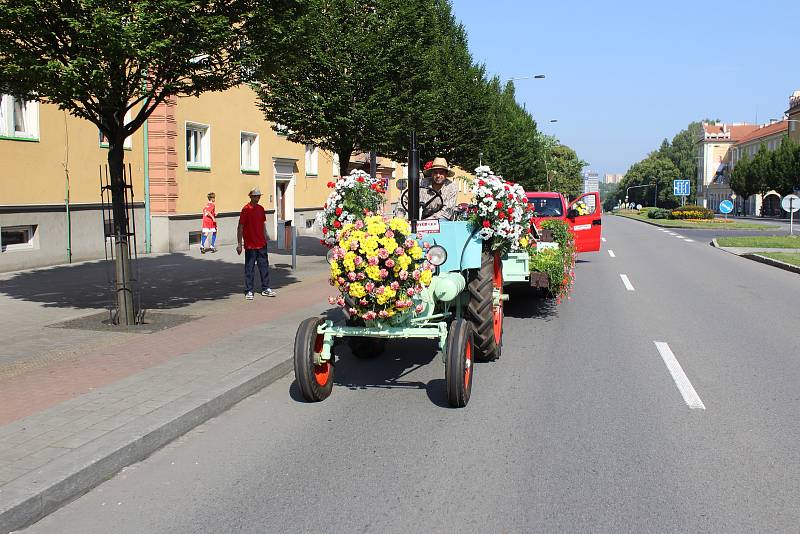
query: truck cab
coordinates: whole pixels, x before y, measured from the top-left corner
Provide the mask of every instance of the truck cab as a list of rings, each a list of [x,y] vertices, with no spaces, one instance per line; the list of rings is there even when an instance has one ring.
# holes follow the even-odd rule
[[[575,236],[576,252],[595,252],[600,250],[601,245],[602,211],[598,192],[585,193],[568,203],[565,197],[559,192],[527,192],[528,203],[534,208],[534,222],[538,229],[544,220],[551,219],[560,219],[567,223]]]

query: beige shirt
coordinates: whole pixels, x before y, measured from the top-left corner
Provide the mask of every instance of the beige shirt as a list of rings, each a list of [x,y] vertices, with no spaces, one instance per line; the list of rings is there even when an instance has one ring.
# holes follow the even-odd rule
[[[444,205],[440,210],[430,215],[428,218],[432,218],[452,220],[454,211],[457,204],[458,187],[456,183],[450,179],[446,179],[440,191]],[[421,206],[436,196],[426,188],[432,186],[433,182],[431,178],[423,178],[420,182],[420,204]],[[431,207],[438,206],[438,200],[434,200]]]

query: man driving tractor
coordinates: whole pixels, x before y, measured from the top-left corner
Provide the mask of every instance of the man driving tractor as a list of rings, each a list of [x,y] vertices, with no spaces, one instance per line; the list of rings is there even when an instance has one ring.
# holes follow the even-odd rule
[[[436,157],[433,161],[431,166],[424,171],[426,177],[420,181],[420,205],[428,205],[428,209],[425,214],[425,218],[431,218],[453,220],[453,215],[457,203],[458,187],[456,183],[449,179],[455,174],[449,167],[446,159],[442,157]],[[437,192],[441,197],[441,201],[435,197]]]

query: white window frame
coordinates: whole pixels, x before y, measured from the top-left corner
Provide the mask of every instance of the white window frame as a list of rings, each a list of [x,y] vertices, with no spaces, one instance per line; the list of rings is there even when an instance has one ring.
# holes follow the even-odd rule
[[[9,252],[19,250],[30,250],[35,248],[36,233],[37,225],[16,225],[14,226],[6,226],[0,227],[0,252]],[[21,230],[27,233],[27,241],[24,243],[13,244],[7,245],[2,243],[2,231],[7,231],[9,230],[16,231]]]
[[[185,140],[184,146],[187,170],[211,170],[211,125],[191,121],[187,121],[184,128]],[[190,131],[199,133],[200,137],[199,142],[199,148],[191,151],[199,155],[198,159],[190,160],[189,148],[190,138]],[[197,145],[193,144],[193,147]]]
[[[316,177],[319,173],[319,148],[312,144],[305,144],[305,172],[306,176]]]
[[[99,129],[98,132],[99,146],[102,148],[109,148],[109,143],[107,139]],[[127,150],[132,150],[133,147],[132,142],[132,134],[125,139],[123,144],[123,148]],[[126,125],[131,122],[132,119],[131,110],[129,110],[125,113],[124,121]]]
[[[36,101],[19,100],[23,103],[25,109],[24,113],[25,131],[16,131],[15,126],[15,103],[18,99],[10,95],[4,94],[0,96],[0,138],[6,139],[32,141],[39,141],[39,103]]]
[[[335,177],[340,177],[341,175],[341,168],[338,154],[333,154],[332,161],[332,176]]]
[[[244,174],[258,174],[260,170],[259,149],[259,136],[257,133],[244,131],[240,131],[240,171]],[[248,150],[249,154],[249,161],[246,161],[245,152],[245,143],[246,139],[250,141]]]

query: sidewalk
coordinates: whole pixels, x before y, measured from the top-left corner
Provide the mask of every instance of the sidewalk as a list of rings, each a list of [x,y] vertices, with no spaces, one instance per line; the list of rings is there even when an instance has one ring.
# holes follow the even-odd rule
[[[150,255],[141,260],[145,284],[143,300],[148,308],[149,327],[112,331],[100,323],[108,297],[101,263],[94,262],[0,275],[0,398],[0,534],[26,526],[106,479],[125,466],[142,459],[175,438],[291,371],[292,345],[297,324],[306,317],[326,313],[328,286],[324,249],[310,237],[298,257],[298,270],[290,271],[291,256],[270,253],[272,285],[279,295],[275,298],[257,296],[255,302],[243,300],[243,261],[230,246],[215,254],[201,255],[196,248],[185,254]]]
[[[715,247],[726,252],[762,263],[800,274],[800,267],[761,255],[764,253],[791,253],[800,254],[800,248],[778,248],[756,247],[724,247],[720,246],[716,239],[713,239],[711,244]]]

